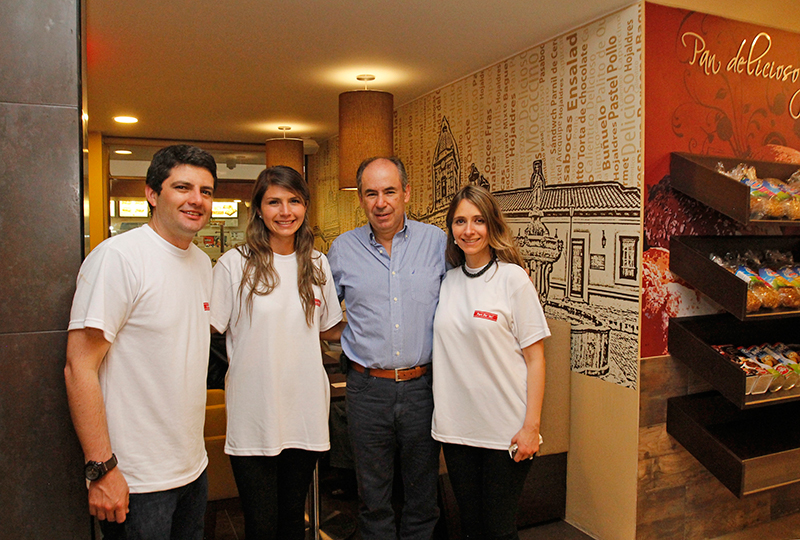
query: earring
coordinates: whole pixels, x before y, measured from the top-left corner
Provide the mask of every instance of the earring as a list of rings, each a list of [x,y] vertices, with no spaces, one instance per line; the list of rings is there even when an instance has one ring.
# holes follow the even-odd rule
[[[454,244],[457,245],[458,245],[457,242],[458,241],[454,239]]]

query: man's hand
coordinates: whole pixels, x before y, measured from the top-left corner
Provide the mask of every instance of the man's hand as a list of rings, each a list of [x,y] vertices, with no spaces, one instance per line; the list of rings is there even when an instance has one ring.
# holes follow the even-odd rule
[[[100,479],[90,483],[88,495],[90,514],[101,520],[120,523],[124,522],[129,511],[129,487],[122,473],[115,467]]]

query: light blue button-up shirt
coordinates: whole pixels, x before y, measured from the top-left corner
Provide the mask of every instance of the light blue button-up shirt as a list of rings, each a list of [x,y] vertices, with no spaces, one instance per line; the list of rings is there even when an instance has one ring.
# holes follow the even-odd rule
[[[336,285],[338,298],[345,301],[348,323],[341,337],[342,349],[350,359],[368,368],[393,369],[412,367],[429,363],[432,355],[433,320],[438,301],[440,285],[446,270],[445,259],[446,234],[438,227],[405,219],[405,226],[393,237],[391,255],[375,238],[369,224],[342,234],[333,243],[328,253],[328,258]]]

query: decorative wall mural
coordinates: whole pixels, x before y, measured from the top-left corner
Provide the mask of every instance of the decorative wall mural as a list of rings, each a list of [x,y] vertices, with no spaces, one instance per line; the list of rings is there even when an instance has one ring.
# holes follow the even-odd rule
[[[636,384],[638,325],[637,321],[639,268],[638,263],[639,242],[640,189],[635,187],[627,188],[616,182],[571,183],[547,186],[542,159],[532,161],[528,185],[523,187],[501,190],[494,189],[492,179],[480,174],[476,163],[470,164],[465,183],[479,184],[492,191],[500,204],[520,247],[529,272],[548,316],[572,322],[572,366],[575,371],[630,386]],[[442,117],[440,131],[431,160],[431,185],[434,199],[421,215],[412,213],[411,218],[444,227],[449,201],[462,185],[458,144],[446,117]]]
[[[638,381],[639,286],[641,262],[641,5],[634,5],[535,47],[405,105],[395,110],[394,129],[395,153],[405,162],[412,188],[408,213],[414,218],[444,227],[445,214],[453,194],[468,181],[485,186],[497,196],[516,236],[548,316],[572,322],[572,366],[575,371],[635,389]],[[334,189],[330,199],[312,209],[322,249],[329,245],[328,239],[364,221],[354,194],[337,192],[330,145],[324,145],[311,161],[312,191]],[[328,225],[328,219],[345,218],[338,231]]]

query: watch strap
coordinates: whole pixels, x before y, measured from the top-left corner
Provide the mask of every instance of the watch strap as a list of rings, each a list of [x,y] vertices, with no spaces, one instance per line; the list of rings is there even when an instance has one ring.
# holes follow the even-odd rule
[[[92,481],[99,480],[106,474],[117,466],[118,460],[113,452],[111,458],[105,462],[92,461],[88,461],[84,467],[87,480]],[[96,478],[90,478],[88,471],[90,467],[96,470],[98,474]]]

